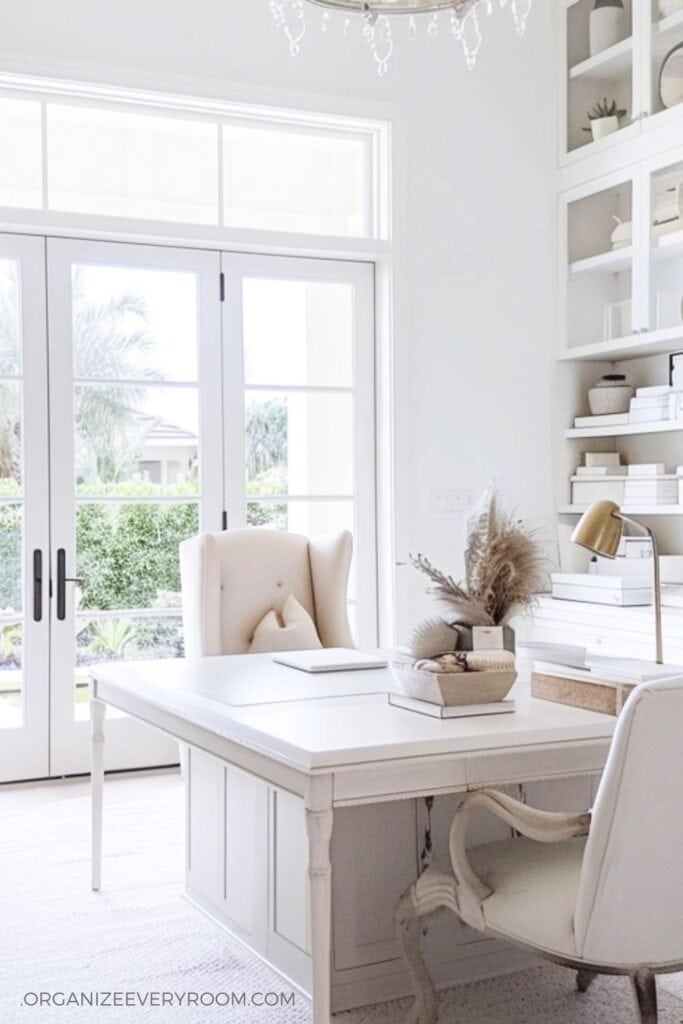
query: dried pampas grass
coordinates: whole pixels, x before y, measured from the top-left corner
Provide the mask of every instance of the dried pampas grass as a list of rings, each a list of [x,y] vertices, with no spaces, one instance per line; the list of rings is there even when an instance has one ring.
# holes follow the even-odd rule
[[[546,587],[547,558],[536,532],[517,516],[516,512],[504,506],[493,486],[489,486],[467,519],[465,556],[466,582],[460,583],[438,570],[423,555],[411,556],[412,564],[435,584],[430,589],[441,603],[447,606],[453,622],[469,626],[502,624],[533,605],[535,595]]]

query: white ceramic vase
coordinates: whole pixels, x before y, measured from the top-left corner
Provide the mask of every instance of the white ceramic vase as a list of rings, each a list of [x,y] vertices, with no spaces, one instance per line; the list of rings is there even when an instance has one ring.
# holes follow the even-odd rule
[[[590,120],[593,141],[597,141],[619,130],[619,118],[616,116],[612,116]]]
[[[589,32],[589,48],[590,56],[595,56],[624,39],[626,35],[626,14],[623,8],[618,6],[601,6],[594,9],[590,12]]]

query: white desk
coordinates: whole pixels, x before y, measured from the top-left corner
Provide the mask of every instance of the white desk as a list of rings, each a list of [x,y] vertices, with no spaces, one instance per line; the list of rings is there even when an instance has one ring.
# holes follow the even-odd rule
[[[228,920],[237,920],[236,933],[304,989],[312,992],[315,1024],[329,1024],[333,973],[332,924],[333,879],[330,848],[335,818],[347,808],[463,792],[476,787],[595,775],[603,767],[615,721],[605,716],[530,699],[525,686],[517,685],[515,714],[441,721],[389,706],[386,694],[395,687],[388,669],[311,676],[273,663],[269,655],[103,665],[93,667],[93,888],[100,886],[105,707],[108,703],[164,731],[190,747],[190,781],[195,768],[197,785],[188,798],[188,873],[199,904],[218,918],[225,907]],[[207,832],[219,809],[225,814],[220,835],[221,849],[211,849],[219,841]],[[401,856],[400,844],[386,851],[387,860]],[[253,911],[261,890],[265,889],[263,911]],[[298,909],[304,922],[300,927],[292,917]],[[304,839],[297,835],[298,807]],[[235,872],[234,893],[227,884]]]

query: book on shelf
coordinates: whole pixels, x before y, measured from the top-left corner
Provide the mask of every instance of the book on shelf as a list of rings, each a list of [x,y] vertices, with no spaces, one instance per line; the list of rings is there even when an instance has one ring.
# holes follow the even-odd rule
[[[584,455],[584,463],[586,468],[594,468],[617,467],[621,465],[621,458],[620,453],[614,452],[586,452]]]
[[[666,467],[664,463],[643,463],[641,464],[631,464],[626,467],[628,476],[631,477],[643,477],[666,475]]]
[[[643,575],[627,574],[623,576],[603,575],[592,573],[552,573],[551,578],[552,585],[551,594],[554,599],[620,607],[629,607],[646,606],[652,604],[652,585],[650,577]]]
[[[677,392],[681,393],[682,389],[676,387],[668,384],[664,384],[662,385],[646,386],[637,388],[635,394],[636,398],[670,395]]]
[[[631,410],[628,415],[628,423],[649,423],[669,421],[677,418],[676,414],[672,414],[670,407],[666,407],[645,409],[639,409]]]
[[[575,428],[607,426],[628,425],[629,421],[629,413],[616,413],[614,414],[609,414],[593,416],[580,416],[575,418]]]
[[[576,470],[576,477],[598,478],[613,474],[616,467],[608,466],[578,466]]]
[[[401,694],[389,693],[388,699],[391,706],[423,715],[444,720],[513,713],[515,709],[515,700],[510,700],[474,705],[450,706],[439,705]]]

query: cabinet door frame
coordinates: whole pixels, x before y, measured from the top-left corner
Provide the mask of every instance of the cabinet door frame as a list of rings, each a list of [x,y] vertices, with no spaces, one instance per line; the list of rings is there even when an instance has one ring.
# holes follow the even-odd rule
[[[194,272],[198,279],[198,376],[201,496],[199,502],[201,532],[221,529],[223,482],[220,376],[220,269],[217,251],[175,248],[104,241],[49,238],[47,244],[48,288],[48,319],[50,342],[50,436],[52,552],[52,578],[57,578],[57,550],[66,549],[67,577],[76,577],[74,474],[73,371],[71,324],[71,267],[74,262]],[[89,770],[89,721],[75,721],[73,711],[75,628],[74,587],[66,586],[66,614],[64,620],[57,620],[56,600],[52,602],[52,676],[50,774],[75,774]],[[177,743],[128,716],[109,716],[104,766],[110,770],[178,763]]]
[[[49,552],[50,538],[48,514],[49,492],[46,299],[45,276],[45,238],[0,233],[0,258],[16,259],[20,268],[19,311],[21,350],[22,413],[23,539],[22,566],[23,575],[22,676],[22,723],[19,727],[0,730],[0,782],[45,777],[49,772],[49,705],[50,663]],[[35,621],[33,611],[33,553],[36,549],[42,553],[41,621]]]

